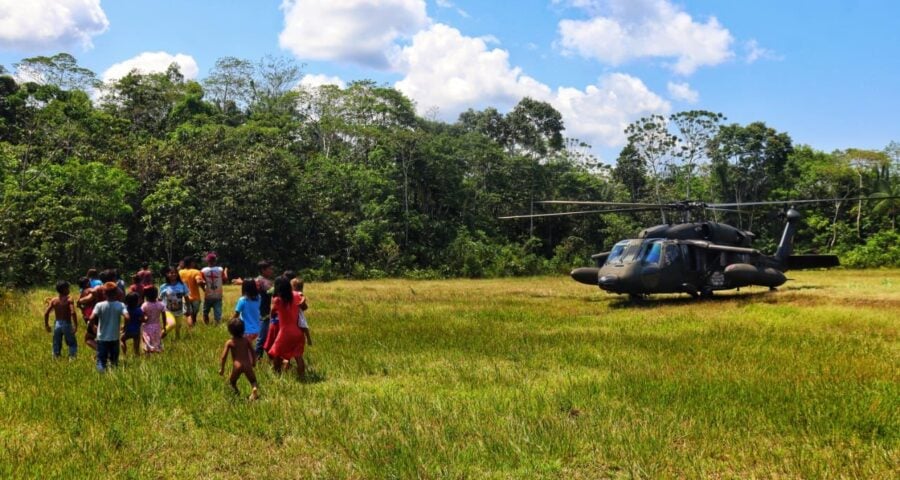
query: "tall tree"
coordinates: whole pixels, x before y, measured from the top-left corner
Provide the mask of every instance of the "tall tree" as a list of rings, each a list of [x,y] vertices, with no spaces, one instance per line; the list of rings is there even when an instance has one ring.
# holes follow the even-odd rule
[[[79,66],[75,57],[67,53],[59,53],[52,56],[39,56],[26,58],[15,64],[17,74],[20,79],[46,85],[53,85],[65,90],[76,90],[88,91],[100,84],[94,72],[89,69]]]
[[[681,161],[686,175],[685,186],[685,199],[691,200],[691,186],[696,165],[705,158],[707,158],[708,145],[710,141],[719,132],[720,122],[726,118],[720,113],[698,110],[679,112],[670,116],[670,120],[678,134],[677,143],[674,153]]]
[[[661,186],[661,176],[666,163],[671,157],[677,140],[675,136],[669,133],[667,119],[660,115],[652,115],[640,119],[628,126],[625,131],[629,144],[634,149],[634,153],[642,162],[650,172],[657,203],[662,203]],[[663,224],[667,222],[664,209],[659,209]]]
[[[230,56],[226,56],[216,60],[214,67],[210,70],[209,74],[203,81],[203,85],[213,103],[222,111],[226,112],[233,107],[239,109],[246,108],[250,101],[254,79],[254,64],[248,60]]]

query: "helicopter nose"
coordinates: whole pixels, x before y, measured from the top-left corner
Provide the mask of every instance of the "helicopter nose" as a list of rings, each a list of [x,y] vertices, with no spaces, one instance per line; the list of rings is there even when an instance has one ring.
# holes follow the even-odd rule
[[[598,283],[598,278],[599,268],[586,268],[578,268],[574,270],[570,273],[571,277],[577,282],[589,285],[596,286]]]
[[[600,287],[607,290],[613,289],[618,283],[619,279],[617,275],[604,275],[599,278],[598,282]]]

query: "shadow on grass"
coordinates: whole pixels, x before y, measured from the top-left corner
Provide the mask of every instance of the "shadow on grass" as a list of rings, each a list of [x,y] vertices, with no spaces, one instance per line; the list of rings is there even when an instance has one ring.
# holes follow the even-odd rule
[[[304,377],[300,379],[300,382],[304,384],[315,384],[324,382],[327,380],[327,376],[325,372],[310,368],[307,368],[306,372]]]
[[[630,298],[626,296],[620,296],[611,300],[609,303],[610,308],[619,309],[633,309],[638,308],[649,309],[667,306],[689,305],[702,304],[712,304],[726,302],[732,302],[749,303],[766,299],[771,299],[780,292],[764,291],[758,291],[747,293],[740,292],[716,293],[712,297],[704,298],[694,298],[686,294],[682,296],[651,296],[648,298],[636,300]]]

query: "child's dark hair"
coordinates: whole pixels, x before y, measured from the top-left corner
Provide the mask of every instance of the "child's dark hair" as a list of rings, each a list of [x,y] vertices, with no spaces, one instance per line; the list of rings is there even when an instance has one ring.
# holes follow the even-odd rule
[[[269,268],[272,267],[272,263],[270,261],[266,260],[262,260],[257,263],[258,270],[260,273]]]
[[[90,279],[87,277],[80,277],[77,282],[78,287],[83,290],[85,289],[90,288]]]
[[[291,286],[290,281],[287,277],[281,276],[276,279],[274,285],[274,290],[275,296],[279,297],[284,302],[290,304],[293,300],[293,290]]]
[[[111,269],[102,270],[98,275],[99,280],[104,283],[111,282],[115,282],[116,278],[115,272]]]
[[[67,281],[61,280],[56,283],[56,290],[59,294],[64,295],[69,293],[69,284]]]
[[[174,283],[182,283],[182,281],[179,275],[178,274],[178,269],[172,266],[168,266],[163,269],[162,273],[164,277],[166,283],[168,283],[168,276],[169,274],[174,272],[176,277],[176,282]]]
[[[238,338],[243,337],[245,330],[244,322],[240,318],[235,318],[230,321],[227,326],[229,332],[233,338]]]
[[[286,270],[283,274],[283,275],[288,281],[292,280],[298,276],[295,270]]]
[[[143,291],[144,296],[146,301],[153,302],[157,301],[158,297],[158,291],[157,287],[151,285],[151,286],[145,288]]]
[[[142,262],[140,266],[141,266],[141,269],[146,270],[150,269],[149,268],[149,262]]]
[[[139,275],[135,274],[132,277],[132,282],[133,284],[137,284],[141,283],[141,279]]]
[[[136,292],[129,292],[125,297],[125,303],[127,307],[131,308],[135,308],[139,306],[140,300],[140,295]]]
[[[191,256],[186,256],[182,261],[185,268],[190,268],[196,265],[197,262],[195,258]]]
[[[252,278],[244,278],[242,284],[242,295],[252,300],[256,300],[259,298],[259,294],[258,287],[255,280]]]
[[[96,269],[92,268],[87,271],[86,276],[90,279],[97,278],[98,276],[98,272]]]

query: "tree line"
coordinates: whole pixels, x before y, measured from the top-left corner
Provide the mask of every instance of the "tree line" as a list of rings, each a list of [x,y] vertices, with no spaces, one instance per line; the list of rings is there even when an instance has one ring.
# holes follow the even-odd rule
[[[299,87],[303,67],[287,58],[269,56],[256,61],[230,57],[220,58],[204,80],[186,80],[175,63],[164,73],[133,73],[106,83],[68,54],[26,58],[0,74],[0,282],[20,286],[77,276],[91,266],[132,269],[145,260],[171,264],[186,255],[214,250],[237,272],[250,272],[260,258],[301,270],[310,278],[406,276],[417,277],[524,275],[560,271],[589,262],[588,256],[656,222],[682,220],[663,212],[621,215],[590,215],[500,222],[499,215],[551,211],[537,201],[554,198],[611,201],[667,201],[683,199],[748,202],[767,199],[885,197],[900,195],[900,145],[893,143],[878,151],[850,149],[828,153],[793,144],[789,135],[757,122],[748,125],[730,124],[722,114],[697,110],[644,118],[626,128],[627,143],[613,166],[598,162],[585,142],[566,137],[563,118],[551,105],[525,97],[506,114],[492,108],[465,111],[453,124],[417,114],[413,102],[396,89],[370,81],[355,81],[346,86]],[[840,202],[803,210],[807,218],[797,240],[801,250],[839,252],[851,266],[898,264],[897,199],[878,198],[865,202]],[[780,224],[773,210],[756,209],[744,212],[717,212],[716,217],[756,232],[761,248],[773,247]]]

